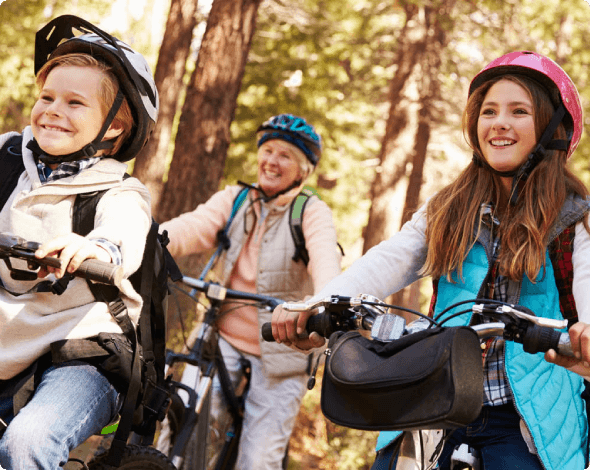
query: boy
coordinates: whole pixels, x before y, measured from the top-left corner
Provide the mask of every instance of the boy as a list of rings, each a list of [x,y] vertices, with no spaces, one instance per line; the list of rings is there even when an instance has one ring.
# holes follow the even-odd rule
[[[137,179],[124,177],[127,166],[124,162],[133,158],[146,142],[157,118],[158,97],[152,75],[143,57],[115,38],[77,17],[66,15],[52,21],[37,33],[35,48],[35,70],[40,94],[31,114],[31,125],[22,132],[22,148],[11,149],[22,154],[24,170],[0,212],[0,232],[10,232],[29,240],[42,242],[36,257],[57,256],[62,260],[62,269],[41,269],[35,281],[13,280],[5,263],[0,263],[0,416],[0,467],[11,469],[24,468],[54,469],[66,464],[70,450],[107,425],[118,413],[120,391],[126,389],[126,382],[105,366],[105,355],[56,360],[55,347],[66,340],[87,339],[94,340],[103,332],[119,338],[123,331],[111,313],[106,302],[97,301],[91,284],[80,278],[72,279],[62,296],[41,290],[39,285],[75,271],[83,260],[93,258],[123,266],[124,278],[116,287],[130,319],[135,324],[141,307],[141,298],[127,278],[139,268],[151,219],[149,193]],[[77,195],[108,189],[97,205],[94,227],[85,238],[72,232],[73,205]],[[32,382],[35,386],[32,396],[23,395],[23,384]],[[15,134],[0,135],[0,147]],[[13,410],[27,403],[15,414]]]

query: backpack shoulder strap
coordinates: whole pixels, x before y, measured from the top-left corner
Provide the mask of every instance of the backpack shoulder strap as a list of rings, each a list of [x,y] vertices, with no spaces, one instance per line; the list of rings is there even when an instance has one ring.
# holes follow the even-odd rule
[[[6,202],[16,187],[19,177],[25,170],[22,158],[22,142],[23,138],[22,134],[11,136],[0,149],[0,167],[2,170],[0,173],[0,210],[3,208]]]
[[[572,326],[579,319],[573,294],[573,267],[572,260],[574,244],[575,230],[575,223],[560,233],[556,239],[549,245],[549,255],[551,260],[559,295],[559,299],[560,309],[564,319],[568,320],[568,326]]]
[[[223,249],[227,250],[231,246],[231,241],[229,240],[228,233],[229,229],[238,211],[244,203],[247,197],[249,189],[248,187],[243,187],[239,192],[235,198],[233,203],[232,210],[229,217],[225,227],[217,233],[217,238],[220,244],[223,245]]]
[[[86,236],[94,229],[96,210],[99,201],[108,190],[95,191],[87,193],[81,193],[77,195],[74,203],[72,219],[72,231],[82,236]],[[119,291],[117,287],[104,284],[88,282],[88,286],[96,299],[109,304],[119,298]],[[126,173],[122,179],[126,179],[131,176]],[[64,282],[67,282],[66,276],[63,276]]]
[[[305,208],[310,198],[314,196],[320,197],[313,187],[305,186],[299,194],[294,199],[291,204],[290,211],[290,217],[289,221],[291,233],[295,244],[295,253],[292,259],[296,262],[300,260],[307,266],[309,262],[309,255],[305,245],[305,240],[302,227],[302,221]]]
[[[242,206],[246,200],[250,187],[243,187],[236,196],[234,200],[231,213],[225,226],[223,229],[219,230],[217,234],[218,246],[216,250],[211,257],[200,274],[199,279],[203,280],[215,263],[221,254],[223,250],[228,250],[231,245],[231,242],[228,235],[229,229],[238,211]]]

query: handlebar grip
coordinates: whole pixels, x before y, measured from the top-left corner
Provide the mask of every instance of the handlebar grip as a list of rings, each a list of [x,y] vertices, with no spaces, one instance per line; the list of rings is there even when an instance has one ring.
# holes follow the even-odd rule
[[[274,336],[272,334],[272,326],[271,322],[267,322],[262,325],[261,332],[262,338],[267,342],[275,342]]]
[[[308,318],[306,328],[307,334],[314,332],[326,338],[330,336],[335,330],[332,325],[331,316],[329,313],[319,313]],[[270,322],[262,324],[261,333],[263,339],[268,342],[274,342],[275,340],[272,334],[272,326]]]
[[[94,259],[88,259],[83,261],[78,269],[73,275],[105,284],[116,285],[120,282],[123,276],[123,271],[122,267],[106,262]]]
[[[535,325],[531,325],[527,330],[522,340],[523,348],[525,352],[533,354],[540,352],[545,352],[551,349],[553,349],[560,354],[568,356],[573,356],[569,335],[568,333],[562,333],[552,328]]]

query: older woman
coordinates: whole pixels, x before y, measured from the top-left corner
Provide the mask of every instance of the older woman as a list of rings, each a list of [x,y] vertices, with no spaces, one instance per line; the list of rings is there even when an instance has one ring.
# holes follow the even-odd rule
[[[306,248],[309,254],[309,264],[294,260],[295,245],[290,228],[290,205],[302,189],[304,182],[314,169],[321,155],[321,141],[313,127],[300,117],[283,114],[271,118],[260,126],[257,133],[258,145],[258,183],[249,187],[246,199],[237,212],[228,230],[230,246],[223,256],[220,268],[221,283],[229,288],[279,297],[287,300],[300,299],[319,291],[327,282],[340,273],[340,255],[337,249],[336,233],[330,207],[313,195],[306,204],[302,225]],[[257,470],[280,468],[305,388],[309,357],[282,345],[260,341],[260,325],[272,318],[270,313],[252,306],[244,306],[227,312],[219,318],[220,346],[224,360],[235,381],[240,374],[240,358],[247,358],[252,366],[251,381],[246,403],[243,427],[236,469]],[[176,257],[202,252],[216,246],[218,232],[225,228],[238,194],[244,189],[240,186],[228,186],[191,211],[161,225],[168,232],[171,240],[169,250]],[[211,426],[215,429],[223,419],[225,407],[219,381],[215,380],[213,387]],[[192,373],[187,370],[183,382]]]

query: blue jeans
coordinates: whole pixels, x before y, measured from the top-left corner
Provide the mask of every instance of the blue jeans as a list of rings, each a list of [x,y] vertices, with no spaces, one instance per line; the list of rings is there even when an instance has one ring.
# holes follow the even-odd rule
[[[520,430],[520,418],[512,404],[493,407],[485,406],[479,417],[473,422],[467,426],[454,431],[445,445],[439,461],[440,470],[450,470],[450,458],[455,447],[463,443],[467,444],[480,451],[484,470],[542,470],[543,468],[538,457],[530,453]],[[392,462],[392,451],[395,446],[390,445],[380,451],[370,470],[377,470],[396,469],[396,459]]]
[[[91,436],[97,433],[115,417],[118,411],[118,393],[111,383],[96,367],[84,362],[74,361],[51,367],[43,374],[40,384],[30,402],[11,420],[10,404],[13,398],[6,398],[0,401],[0,410],[5,410],[2,419],[10,423],[0,441],[0,467],[8,469],[37,469],[56,470],[67,462],[70,451]]]

